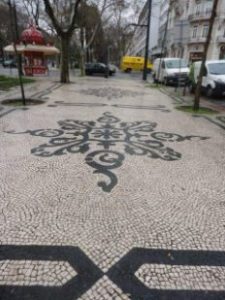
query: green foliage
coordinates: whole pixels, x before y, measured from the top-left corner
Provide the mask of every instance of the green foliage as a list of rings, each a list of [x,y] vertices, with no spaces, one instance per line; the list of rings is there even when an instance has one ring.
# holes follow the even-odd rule
[[[194,84],[195,83],[194,72],[194,66],[195,65],[191,64],[190,69],[189,78],[190,82]]]
[[[15,86],[19,85],[19,80],[18,78],[10,77],[2,75],[0,75],[0,90],[7,90]],[[35,80],[27,78],[24,78],[22,79],[24,84],[31,83],[35,82]]]
[[[149,83],[151,84],[147,84],[146,87],[156,89],[158,89],[162,86],[160,84],[156,83]]]
[[[218,113],[218,112],[209,108],[205,107],[200,107],[198,111],[194,111],[192,106],[176,106],[176,109],[184,112],[197,114],[214,114]]]

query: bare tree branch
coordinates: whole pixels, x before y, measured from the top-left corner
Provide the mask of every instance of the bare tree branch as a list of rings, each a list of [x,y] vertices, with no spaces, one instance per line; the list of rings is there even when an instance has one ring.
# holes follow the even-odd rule
[[[62,30],[58,21],[55,16],[54,12],[50,3],[49,0],[43,0],[44,2],[46,12],[50,18],[56,31],[59,36],[63,35],[63,30]]]

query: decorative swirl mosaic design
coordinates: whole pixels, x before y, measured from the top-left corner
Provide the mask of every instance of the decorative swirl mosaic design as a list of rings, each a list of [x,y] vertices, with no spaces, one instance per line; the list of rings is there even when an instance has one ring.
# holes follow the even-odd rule
[[[125,154],[131,155],[144,156],[154,159],[161,159],[167,161],[173,161],[181,159],[182,154],[164,145],[167,142],[180,142],[194,139],[203,140],[207,139],[206,137],[192,136],[183,136],[173,133],[161,132],[155,131],[158,123],[146,121],[128,122],[123,122],[119,119],[107,111],[96,121],[63,120],[58,122],[60,129],[47,129],[29,130],[25,132],[35,136],[50,138],[48,142],[32,149],[30,153],[44,158],[63,155],[67,154],[82,153],[86,154],[85,162],[91,167],[95,169],[94,174],[104,174],[109,180],[99,181],[98,185],[105,192],[111,192],[118,182],[117,175],[112,171],[120,167],[125,159]],[[118,145],[122,145],[124,151],[118,151]],[[92,152],[91,147],[96,148]]]
[[[116,99],[114,98],[131,97],[143,96],[146,94],[142,92],[130,91],[132,90],[126,90],[118,88],[109,87],[106,87],[102,88],[96,88],[90,89],[92,88],[80,90],[78,92],[81,94],[94,96],[102,98],[106,98],[109,100]]]

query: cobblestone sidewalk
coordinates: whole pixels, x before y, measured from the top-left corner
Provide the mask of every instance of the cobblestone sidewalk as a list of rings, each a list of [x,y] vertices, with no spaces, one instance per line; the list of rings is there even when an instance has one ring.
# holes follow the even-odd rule
[[[81,78],[74,83],[66,86],[46,85],[45,91],[35,90],[36,96],[45,100],[45,104],[24,109],[0,106],[0,300],[75,300],[127,299],[142,300],[225,300],[225,116],[221,114],[212,119],[207,117],[196,117],[174,110],[171,99],[156,89],[151,89],[136,81],[123,79]]]

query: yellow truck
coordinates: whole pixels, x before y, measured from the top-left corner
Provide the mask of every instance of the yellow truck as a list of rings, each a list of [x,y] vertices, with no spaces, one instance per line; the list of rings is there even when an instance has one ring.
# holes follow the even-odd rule
[[[136,71],[142,71],[144,68],[144,57],[143,57],[126,56],[122,57],[120,69],[123,71],[127,72]],[[149,72],[151,72],[153,68],[153,64],[148,60],[147,68]]]

